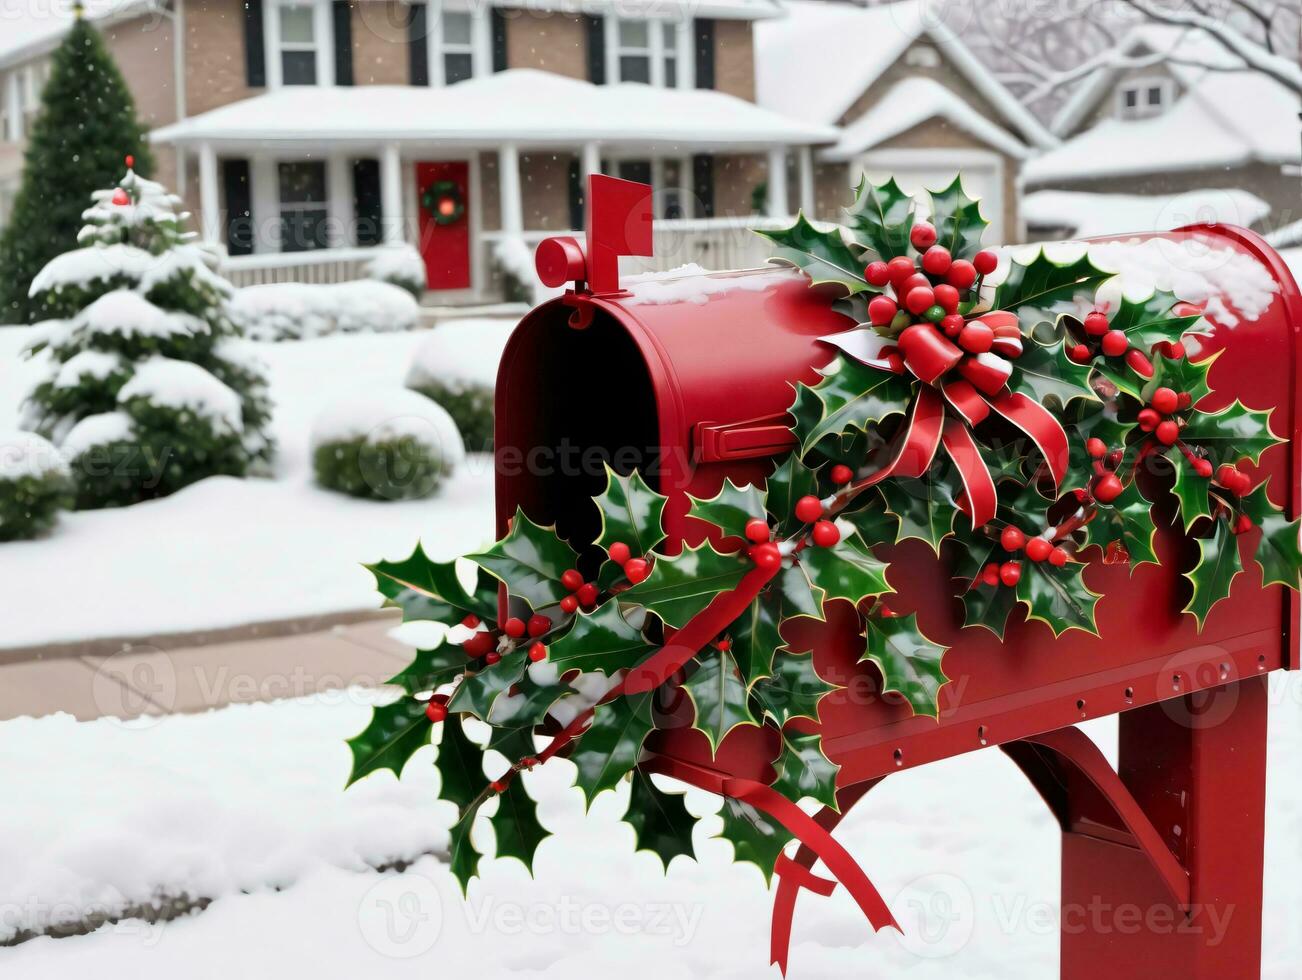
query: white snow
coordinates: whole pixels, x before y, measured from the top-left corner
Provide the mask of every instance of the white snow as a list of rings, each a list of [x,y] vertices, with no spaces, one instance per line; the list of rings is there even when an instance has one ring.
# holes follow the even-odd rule
[[[513,277],[519,285],[528,290],[531,304],[535,306],[563,294],[566,287],[548,287],[539,280],[536,269],[534,251],[520,235],[507,234],[497,238],[492,243],[492,257],[499,266]]]
[[[90,349],[86,349],[79,352],[61,365],[53,380],[54,388],[66,388],[78,386],[84,377],[101,381],[116,371],[123,370],[125,366],[122,357],[116,354]]]
[[[63,454],[48,441],[35,433],[20,431],[0,431],[0,481],[16,481],[27,477],[40,478],[50,475],[66,475],[70,472]]]
[[[139,282],[151,268],[161,261],[160,257],[132,245],[118,243],[105,246],[88,246],[63,253],[46,264],[34,278],[28,293],[33,296],[45,291],[69,286],[86,287],[98,280],[107,280],[117,276],[122,276],[133,282]]]
[[[396,286],[372,279],[329,285],[291,283],[251,286],[236,291],[229,307],[231,318],[243,328],[248,338],[256,340],[278,340],[309,339],[342,333],[406,331],[414,329],[420,324],[420,308],[413,295]]]
[[[206,322],[194,316],[164,311],[137,293],[126,289],[119,289],[100,297],[67,322],[64,335],[56,340],[56,344],[83,342],[93,336],[118,335],[125,337],[153,337],[160,338],[205,333],[209,329]]]
[[[712,297],[735,290],[750,291],[764,291],[772,288],[779,282],[805,278],[801,272],[785,267],[742,272],[709,272],[695,262],[662,272],[648,272],[621,278],[621,286],[633,295],[621,302],[627,306],[687,303],[704,306]]]
[[[141,277],[138,288],[142,294],[147,294],[156,286],[178,277],[189,277],[214,289],[219,295],[228,296],[233,295],[234,289],[228,281],[214,271],[211,256],[202,245],[179,245],[154,258],[154,262]]]
[[[433,381],[456,390],[467,385],[491,389],[495,387],[497,370],[504,348],[515,326],[513,321],[497,319],[470,319],[438,325],[416,349],[405,382],[408,388],[420,388]]]
[[[1070,236],[1083,238],[1130,232],[1165,231],[1193,223],[1223,223],[1250,227],[1268,215],[1271,206],[1255,195],[1243,189],[1205,188],[1172,195],[1134,195],[1042,190],[1026,194],[1022,200],[1022,214],[1029,227],[1065,229]]]
[[[365,265],[365,274],[372,279],[388,282],[412,283],[423,286],[427,278],[427,274],[424,260],[420,253],[410,245],[386,245],[375,250],[375,254]]]
[[[134,398],[143,398],[152,404],[179,410],[188,410],[210,421],[218,431],[238,433],[243,432],[242,407],[239,395],[201,366],[191,362],[155,356],[138,365],[131,379],[120,389],[117,397],[119,405],[125,405]]]
[[[60,448],[68,459],[74,459],[90,449],[118,442],[131,441],[133,431],[131,419],[124,412],[116,411],[87,416],[76,423],[60,442]]]
[[[401,439],[411,439],[435,451],[449,471],[464,462],[465,453],[462,439],[455,423],[445,410],[428,397],[402,386],[350,395],[328,406],[317,418],[311,430],[310,446],[312,451],[326,444],[362,439],[371,445]]]
[[[1276,229],[1265,236],[1268,242],[1276,248],[1283,248],[1302,245],[1302,220],[1296,220]]]

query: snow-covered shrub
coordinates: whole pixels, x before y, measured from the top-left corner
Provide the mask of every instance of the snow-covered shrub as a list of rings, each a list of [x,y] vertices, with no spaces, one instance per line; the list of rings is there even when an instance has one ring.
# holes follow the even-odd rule
[[[34,278],[32,295],[61,317],[38,328],[31,350],[48,352],[51,370],[27,395],[21,425],[59,443],[71,464],[80,506],[123,504],[164,495],[209,475],[241,475],[268,462],[273,448],[266,433],[271,415],[264,370],[239,347],[238,330],[229,313],[232,286],[215,273],[213,258],[183,227],[188,215],[174,211],[180,199],[129,171],[117,189],[96,192],[79,240],[83,247],[54,259]],[[80,442],[70,450],[65,441],[77,430]]]
[[[247,337],[261,341],[276,341],[308,339],[340,333],[375,333],[409,331],[420,325],[420,308],[412,295],[403,289],[385,282],[362,280],[354,282],[326,285],[292,283],[251,286],[237,291],[231,306],[231,315]]]
[[[32,432],[0,433],[0,542],[34,537],[50,529],[56,521],[59,511],[71,505],[72,500],[69,470],[62,453],[48,441]]]
[[[375,254],[366,265],[365,272],[368,278],[394,285],[405,290],[418,300],[425,293],[427,282],[427,272],[424,260],[418,251],[412,246],[404,244],[384,246],[376,249]]]
[[[502,281],[502,294],[508,302],[522,302],[533,306],[563,293],[564,289],[545,286],[537,277],[533,250],[520,236],[504,236],[495,241],[492,248],[492,258]]]
[[[420,394],[402,388],[345,398],[326,409],[315,421],[310,442],[316,479],[321,486],[354,496],[382,500],[413,499],[428,496],[464,459],[461,437],[451,417],[439,406]]]
[[[437,327],[416,350],[405,381],[406,386],[431,398],[450,414],[462,434],[466,449],[473,452],[492,451],[493,443],[495,378],[502,352],[514,325],[512,321],[477,319],[451,322]]]

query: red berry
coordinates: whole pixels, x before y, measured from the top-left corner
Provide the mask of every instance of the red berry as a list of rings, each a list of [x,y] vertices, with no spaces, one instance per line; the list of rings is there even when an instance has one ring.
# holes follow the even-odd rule
[[[584,580],[580,572],[575,569],[569,569],[562,573],[560,581],[563,586],[569,591],[574,592],[583,584]]]
[[[1065,550],[1059,547],[1055,547],[1051,552],[1048,559],[1049,563],[1056,567],[1062,567],[1068,562],[1069,556]]]
[[[528,654],[529,659],[534,662],[539,662],[545,659],[547,655],[546,646],[540,641],[532,644],[529,649]]]
[[[888,269],[890,273],[890,278],[892,283],[901,282],[915,272],[915,266],[912,260],[905,256],[898,256],[888,261]]]
[[[937,240],[937,232],[934,226],[926,222],[919,222],[914,224],[910,232],[910,240],[915,249],[922,251],[930,248]]]
[[[972,262],[961,259],[953,261],[946,275],[946,282],[960,290],[965,290],[971,287],[976,281],[977,271]]]
[[[1246,473],[1240,472],[1237,485],[1233,491],[1239,496],[1246,496],[1251,490],[1253,485],[1252,478]]]
[[[717,640],[714,644],[715,648],[723,652],[727,652],[731,649],[732,643],[730,639],[726,637]]]
[[[797,501],[794,512],[796,518],[804,523],[811,523],[819,519],[823,513],[823,505],[819,498],[808,494]]]
[[[501,659],[501,654],[494,649],[483,655],[483,662],[488,666],[496,665]]]
[[[461,644],[463,651],[473,658],[481,657],[496,647],[496,642],[492,634],[487,631],[479,631]]]
[[[609,547],[608,552],[610,559],[621,566],[627,563],[631,556],[631,552],[629,546],[622,542],[614,542]]]
[[[1168,387],[1159,387],[1153,394],[1150,400],[1151,406],[1158,412],[1164,415],[1169,415],[1178,408],[1178,393]]]
[[[1186,410],[1191,407],[1193,402],[1192,397],[1189,392],[1181,392],[1178,396],[1178,410]]]
[[[493,780],[490,784],[490,789],[495,793],[500,794],[506,790],[506,782],[502,780]]]
[[[955,313],[950,313],[943,317],[939,324],[945,335],[951,338],[957,337],[962,331],[965,325],[965,321],[962,315]]]
[[[1230,464],[1223,464],[1216,470],[1216,482],[1231,490],[1238,482],[1239,472],[1236,467]]]
[[[543,635],[549,631],[552,626],[552,622],[549,617],[539,614],[535,614],[528,619],[527,630],[530,637],[536,638]]]
[[[1000,579],[1000,566],[996,563],[988,563],[981,572],[980,578],[981,582],[987,585],[994,586],[998,586]]]
[[[1178,360],[1183,359],[1186,355],[1186,348],[1182,342],[1175,342],[1168,345],[1168,349],[1165,356],[1171,359]]]
[[[1000,569],[1000,579],[1003,584],[1010,587],[1017,585],[1021,577],[1021,566],[1019,562],[1014,561],[1004,562]]]
[[[744,532],[747,539],[754,543],[761,543],[769,540],[770,534],[770,530],[766,521],[760,518],[752,518],[746,523]]]
[[[1104,504],[1110,503],[1120,496],[1124,489],[1120,480],[1114,473],[1106,473],[1096,481],[1093,492],[1095,499]]]
[[[1246,514],[1240,514],[1234,526],[1234,534],[1240,534],[1245,533],[1253,528],[1254,524],[1250,517]]]
[[[1208,478],[1212,475],[1213,469],[1212,464],[1208,460],[1201,458],[1195,458],[1192,463],[1193,469],[1197,475],[1204,478]]]
[[[853,478],[854,472],[849,466],[842,464],[835,464],[830,471],[830,477],[833,483],[837,485],[843,485],[849,483]]]
[[[934,290],[929,286],[916,286],[909,290],[905,297],[905,305],[908,310],[915,315],[920,315],[935,303]]]
[[[1103,335],[1101,346],[1104,354],[1110,357],[1117,357],[1123,355],[1129,348],[1129,342],[1125,333],[1119,330],[1110,330]]]
[[[590,607],[596,603],[599,593],[598,586],[594,583],[589,582],[580,586],[576,593],[579,603],[584,607]]]
[[[925,272],[933,276],[943,276],[948,270],[953,262],[950,252],[942,246],[935,245],[928,248],[922,257],[921,264]]]
[[[904,279],[897,291],[898,294],[904,295],[914,288],[921,287],[932,288],[932,284],[929,278],[924,274],[920,272],[916,272]]]
[[[896,302],[889,297],[880,295],[873,298],[868,305],[868,314],[870,322],[875,326],[884,326],[890,323],[898,309]]]
[[[507,636],[517,639],[523,637],[526,632],[526,625],[524,621],[517,617],[511,617],[503,624],[503,629]]]
[[[956,313],[960,298],[958,290],[948,283],[941,283],[933,287],[936,303],[942,307],[948,314],[952,315]]]
[[[431,699],[426,708],[425,713],[428,720],[433,723],[438,723],[443,721],[447,718],[448,711],[446,704]]]
[[[972,258],[972,263],[977,272],[983,276],[988,275],[996,269],[998,262],[997,256],[993,251],[987,250],[981,250]]]
[[[1150,408],[1145,408],[1140,410],[1137,416],[1137,423],[1142,431],[1149,432],[1153,431],[1157,426],[1161,420],[1157,412]]]
[[[1155,434],[1157,439],[1163,444],[1168,446],[1173,445],[1179,440],[1180,428],[1177,423],[1171,420],[1164,420],[1156,427]]]
[[[573,614],[578,608],[579,604],[579,600],[576,595],[572,594],[562,598],[559,603],[560,610],[566,614]]]
[[[828,520],[819,520],[814,526],[812,532],[812,538],[815,545],[819,547],[833,547],[840,539],[840,533],[835,524]]]
[[[890,269],[886,262],[878,260],[870,263],[866,266],[864,273],[865,280],[871,284],[877,286],[885,286],[890,280]]]
[[[480,618],[474,614],[469,614],[461,620],[461,625],[471,629],[477,628],[480,624]]]
[[[1107,453],[1107,448],[1105,443],[1100,439],[1095,436],[1087,440],[1086,447],[1088,454],[1095,459],[1102,459]]]
[[[1091,356],[1089,348],[1084,344],[1077,344],[1068,349],[1068,355],[1070,359],[1077,363],[1086,363],[1091,360]]]
[[[970,353],[977,354],[988,352],[993,345],[994,335],[993,330],[986,324],[976,320],[966,323],[958,337],[959,346]]]
[[[1010,525],[1004,529],[1001,535],[1000,540],[1002,547],[1009,552],[1016,552],[1021,550],[1026,542],[1026,537],[1020,528]]]
[[[750,550],[749,555],[757,567],[767,570],[776,568],[780,565],[782,557],[777,545],[771,542],[754,545]]]
[[[643,581],[649,576],[651,569],[650,564],[647,560],[639,558],[630,559],[623,567],[625,575],[630,582],[635,585]]]
[[[1107,315],[1100,311],[1095,310],[1087,314],[1083,320],[1083,326],[1086,333],[1091,336],[1103,336],[1110,330],[1110,326]]]
[[[1041,562],[1047,559],[1052,551],[1053,547],[1047,540],[1042,537],[1033,537],[1027,541],[1025,550],[1028,558],[1035,562]]]
[[[1146,379],[1153,377],[1155,368],[1145,353],[1137,348],[1131,348],[1126,353],[1126,362],[1137,374]]]

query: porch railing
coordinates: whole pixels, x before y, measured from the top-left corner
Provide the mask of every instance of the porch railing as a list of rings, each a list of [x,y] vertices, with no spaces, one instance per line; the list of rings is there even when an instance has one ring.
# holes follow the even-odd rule
[[[332,284],[365,278],[365,265],[377,255],[374,248],[331,248],[291,253],[274,253],[227,257],[223,262],[220,271],[236,287],[280,283]]]

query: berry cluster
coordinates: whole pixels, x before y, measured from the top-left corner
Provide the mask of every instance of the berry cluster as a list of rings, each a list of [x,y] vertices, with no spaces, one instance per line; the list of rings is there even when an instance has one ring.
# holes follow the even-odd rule
[[[1128,335],[1124,331],[1112,328],[1106,310],[1096,309],[1085,315],[1080,325],[1088,342],[1078,342],[1067,347],[1067,356],[1077,363],[1089,363],[1098,351],[1110,358],[1124,357],[1128,366],[1143,378],[1153,378],[1154,368],[1148,353],[1131,345]],[[1183,343],[1162,342],[1154,349],[1170,359],[1182,359],[1186,353]],[[1096,349],[1091,344],[1098,345]]]
[[[1030,537],[1018,527],[1009,524],[1000,534],[1000,544],[1011,556],[1024,552],[1026,560],[1036,563],[1046,562],[1054,567],[1061,567],[1067,564],[1071,557],[1068,551],[1054,543],[1059,536],[1059,528],[1049,528]],[[1010,558],[1002,562],[993,562],[986,565],[982,571],[979,580],[982,584],[997,586],[1001,584],[1010,587],[1016,586],[1021,578],[1022,570],[1021,561]]]
[[[651,564],[649,559],[632,557],[630,547],[622,542],[615,542],[610,545],[608,552],[609,558],[622,568],[626,577],[631,584],[636,585],[643,581],[651,574]]]

